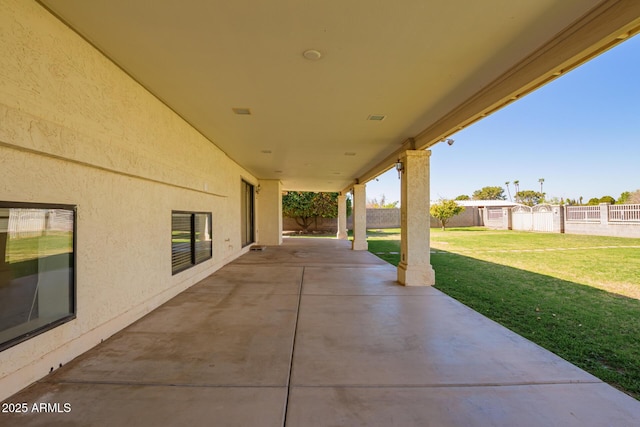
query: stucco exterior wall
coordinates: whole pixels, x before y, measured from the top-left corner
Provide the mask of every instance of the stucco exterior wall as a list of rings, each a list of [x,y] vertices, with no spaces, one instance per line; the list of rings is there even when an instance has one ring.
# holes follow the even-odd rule
[[[564,226],[566,234],[577,234],[592,235],[618,237],[640,238],[640,224],[611,223],[607,224],[571,222],[567,221]]]
[[[396,208],[367,208],[367,229],[377,229],[400,228],[400,209]],[[482,215],[477,207],[466,207],[464,212],[451,218],[446,227],[458,227],[483,226]],[[313,223],[309,230],[312,231],[336,232],[337,228],[337,218],[318,218]],[[299,231],[303,228],[296,223],[295,219],[283,217],[283,230],[288,231]],[[442,224],[435,218],[430,216],[430,228],[440,228]],[[351,215],[347,220],[347,228],[352,230],[353,222],[353,218]]]
[[[447,223],[447,227],[460,227],[483,226],[482,216],[480,212],[478,207],[465,207],[465,210],[461,213],[451,218]],[[441,224],[439,220],[432,216],[430,216],[430,228],[441,228]]]
[[[309,226],[309,231],[327,232],[334,233],[337,231],[337,218],[324,218],[320,217],[313,220],[310,227]],[[283,217],[283,231],[301,231],[304,229],[296,222],[295,218]],[[348,229],[351,230],[352,228],[352,217],[349,217],[347,224]]]
[[[282,244],[282,226],[283,222],[282,209],[282,183],[278,180],[259,180],[260,190],[257,194],[256,199],[256,210],[258,218],[257,243],[261,245],[278,245]]]
[[[367,208],[367,229],[378,228],[383,229],[392,228],[400,228],[401,224],[401,220],[400,209],[374,208]]]
[[[256,184],[256,179],[86,42],[34,1],[7,0],[0,3],[0,172],[0,201],[77,204],[76,319],[54,329],[0,352],[0,399],[5,398],[80,354],[134,321],[244,252],[240,242],[240,179]],[[173,276],[171,272],[171,210],[213,212],[213,259]]]

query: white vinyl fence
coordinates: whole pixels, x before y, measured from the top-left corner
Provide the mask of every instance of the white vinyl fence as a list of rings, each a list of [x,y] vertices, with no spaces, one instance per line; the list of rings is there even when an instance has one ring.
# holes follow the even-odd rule
[[[512,217],[512,230],[543,232],[563,232],[563,213],[560,206],[554,206],[546,204],[541,204],[531,207],[522,205],[514,207],[511,211]]]
[[[617,205],[601,204],[597,206],[566,206],[566,210],[565,233],[585,234],[624,237],[640,237],[640,204],[625,204]]]
[[[17,238],[36,237],[43,235],[46,231],[61,231],[68,232],[73,230],[73,212],[68,210],[54,209],[11,208],[9,211],[7,230],[9,237],[13,239]]]
[[[609,205],[608,210],[609,222],[613,222],[640,223],[640,204],[628,204],[626,205]]]
[[[532,231],[533,227],[533,219],[532,208],[524,205],[519,205],[521,206],[516,206],[511,209],[512,217],[512,229],[522,231]]]
[[[601,217],[601,210],[600,206],[567,206],[566,211],[566,221],[581,222],[589,222],[600,223]]]

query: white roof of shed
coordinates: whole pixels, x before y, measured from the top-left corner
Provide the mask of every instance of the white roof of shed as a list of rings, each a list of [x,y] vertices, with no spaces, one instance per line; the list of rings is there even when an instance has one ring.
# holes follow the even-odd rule
[[[456,200],[458,205],[468,207],[511,207],[519,205],[518,203],[504,200]]]

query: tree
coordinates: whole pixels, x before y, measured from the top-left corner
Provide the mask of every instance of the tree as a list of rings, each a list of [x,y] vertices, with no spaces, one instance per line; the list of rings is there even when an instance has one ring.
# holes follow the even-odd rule
[[[533,206],[538,204],[544,201],[544,193],[538,192],[531,190],[524,190],[516,192],[516,202],[529,206]]]
[[[617,199],[616,204],[624,204],[629,203],[628,201],[631,195],[631,192],[627,191],[626,191],[622,193],[621,193],[620,197]]]
[[[397,208],[399,201],[389,202],[387,202],[386,197],[383,193],[382,195],[379,202],[376,198],[370,199],[368,200],[366,206],[368,208],[381,208],[390,209]]]
[[[506,181],[505,183],[507,190],[510,202],[512,200],[510,192],[510,186],[509,188],[510,181]]]
[[[538,182],[540,183],[540,193],[543,193],[543,188],[544,178],[539,178]]]
[[[611,196],[604,196],[600,198],[591,198],[587,203],[587,205],[593,205],[591,206],[602,204],[600,203],[604,203],[615,204],[616,203],[615,199]]]
[[[514,180],[513,183],[515,188],[516,194],[520,191],[519,188],[519,180]]]
[[[283,206],[283,215],[295,219],[296,223],[302,227],[305,234],[313,222],[317,217],[332,218],[337,217],[338,210],[337,201],[338,193],[328,193],[298,192],[292,191],[283,196],[282,200]]]
[[[604,196],[599,199],[599,203],[606,203],[613,204],[615,203],[615,199],[611,196]]]
[[[453,200],[441,199],[438,203],[431,205],[430,210],[430,214],[441,222],[442,228],[445,231],[446,224],[450,218],[463,212],[466,209],[462,206],[460,206]]]
[[[565,204],[565,202],[563,198],[560,198],[556,196],[548,200],[545,200],[545,202],[550,204],[553,205],[561,205]]]
[[[460,195],[456,197],[455,200],[459,200],[461,201],[466,200],[470,200],[470,196],[466,195]]]
[[[472,199],[477,200],[506,200],[506,197],[504,195],[504,188],[497,186],[486,186],[479,190],[474,191],[473,196],[472,194]]]
[[[591,198],[587,203],[587,205],[594,206],[594,205],[598,205],[600,203],[600,199],[598,198]]]
[[[619,204],[640,204],[640,189],[632,192],[627,191],[622,193],[620,197],[616,203]]]

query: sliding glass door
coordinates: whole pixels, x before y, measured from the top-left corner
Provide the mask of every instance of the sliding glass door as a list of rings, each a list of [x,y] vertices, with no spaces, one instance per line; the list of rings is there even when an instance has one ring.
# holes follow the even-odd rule
[[[255,229],[254,224],[255,215],[254,214],[254,186],[243,180],[241,186],[241,241],[243,247],[251,244],[255,242],[254,233]]]

